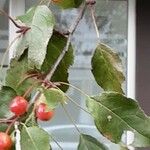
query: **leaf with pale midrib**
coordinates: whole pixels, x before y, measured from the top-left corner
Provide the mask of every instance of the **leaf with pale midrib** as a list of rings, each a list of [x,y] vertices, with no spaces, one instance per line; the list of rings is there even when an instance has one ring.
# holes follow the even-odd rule
[[[142,135],[143,136],[148,139],[150,139],[150,118],[144,114],[144,113],[139,106],[137,102],[118,93],[114,92],[106,92],[101,95],[92,97],[88,99],[87,100],[87,107],[89,111],[93,117],[97,128],[103,135],[113,142],[118,143],[121,141],[121,137],[124,131],[128,131],[126,130],[132,131],[136,134]]]
[[[48,133],[46,132],[42,129],[38,127],[23,127],[23,128],[21,132],[21,150],[50,150],[49,140],[50,140]]]
[[[118,54],[114,52],[113,51],[112,49],[104,44],[99,44],[96,49],[94,54],[92,58],[92,72],[98,85],[102,87],[105,91],[113,91],[123,93],[122,87],[121,87],[123,82],[125,79],[125,78],[122,71],[121,59],[120,59]]]
[[[80,141],[78,146],[78,150],[108,150],[108,148],[107,148],[101,143],[96,139],[93,137],[89,135],[83,134],[81,134],[80,137]]]
[[[40,69],[44,61],[46,55],[47,47],[49,40],[51,37],[53,32],[54,22],[54,18],[52,13],[48,7],[44,5],[40,5],[42,6],[33,7],[29,9],[25,15],[21,16],[18,17],[19,20],[26,25],[31,28],[31,29],[27,31],[25,35],[22,35],[22,36],[18,41],[16,48],[16,56],[21,56],[25,49],[28,48],[28,61],[30,66],[35,67],[38,69]]]

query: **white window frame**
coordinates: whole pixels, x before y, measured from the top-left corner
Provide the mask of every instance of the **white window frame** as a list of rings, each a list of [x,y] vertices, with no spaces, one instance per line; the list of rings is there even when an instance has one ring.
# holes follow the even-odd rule
[[[128,0],[128,37],[127,60],[127,96],[131,98],[135,98],[135,83],[136,75],[135,77],[136,67],[136,0]],[[23,14],[25,11],[25,0],[10,0],[10,3],[9,12],[11,16],[17,16]],[[9,44],[16,36],[15,29],[14,24],[13,26],[11,22],[9,22]],[[130,143],[133,138],[133,135],[129,133],[127,133],[127,144]],[[12,56],[12,50],[10,50],[9,56],[9,60]]]

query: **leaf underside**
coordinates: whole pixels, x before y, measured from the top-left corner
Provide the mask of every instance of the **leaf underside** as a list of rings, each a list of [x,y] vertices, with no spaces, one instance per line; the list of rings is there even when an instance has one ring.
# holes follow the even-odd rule
[[[42,64],[43,64],[46,54],[48,42],[52,35],[54,26],[54,18],[52,13],[48,7],[43,5],[40,6],[34,7],[33,7],[27,11],[27,12],[25,15],[18,17],[19,20],[27,26],[31,28],[31,29],[27,31],[25,35],[22,35],[22,36],[18,41],[16,48],[16,56],[21,56],[26,48],[28,48],[28,64],[34,68],[35,67],[38,69],[40,69]]]

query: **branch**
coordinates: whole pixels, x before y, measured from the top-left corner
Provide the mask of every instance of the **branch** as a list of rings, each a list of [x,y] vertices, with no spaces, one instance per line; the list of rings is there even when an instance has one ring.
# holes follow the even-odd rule
[[[69,33],[66,45],[63,50],[62,52],[57,59],[53,66],[50,70],[46,77],[45,77],[44,81],[51,80],[52,77],[59,64],[65,55],[66,53],[69,49],[70,44],[71,40],[71,38],[79,23],[82,18],[87,7],[87,3],[85,2],[82,7],[78,16],[74,23],[74,25],[73,23],[69,30]],[[34,102],[41,96],[41,92],[39,91],[37,91],[31,100],[30,103],[29,107],[31,106],[33,102]]]
[[[32,29],[30,27],[26,26],[21,26],[15,22],[16,21],[3,10],[0,9],[0,14],[4,15],[10,20],[11,20],[14,25],[18,28],[19,28],[19,30],[15,32],[18,33],[24,34],[30,29]]]
[[[47,75],[45,79],[46,80],[50,80],[52,77],[59,64],[63,58],[66,53],[69,49],[70,44],[72,35],[76,29],[79,23],[83,16],[86,9],[87,5],[85,2],[84,5],[83,5],[81,10],[80,11],[79,15],[75,21],[75,23],[71,26],[69,30],[69,34],[66,45],[63,50],[62,53],[61,53],[56,61],[53,66],[49,73]]]
[[[80,130],[76,124],[73,118],[72,117],[63,104],[61,105],[66,115],[71,122],[74,126],[78,133],[81,134]]]
[[[21,26],[16,23],[13,18],[8,15],[4,10],[0,10],[0,13],[4,15],[9,19],[11,20],[14,25],[18,28],[21,28]]]
[[[95,14],[94,5],[89,5],[90,10],[93,22],[97,36],[98,40],[100,38],[100,34],[98,28],[95,17]]]

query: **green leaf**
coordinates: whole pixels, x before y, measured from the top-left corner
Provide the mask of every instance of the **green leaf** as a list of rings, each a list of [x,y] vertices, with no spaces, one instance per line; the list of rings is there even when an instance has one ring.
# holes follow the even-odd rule
[[[95,78],[95,79],[99,86],[101,86],[104,90],[109,91],[113,91],[123,93],[123,91],[121,87],[121,85],[125,79],[125,78],[121,70],[121,60],[118,55],[119,54],[114,53],[112,49],[109,47],[103,44],[99,44],[96,49],[94,55],[92,59],[92,72]]]
[[[29,119],[27,118],[28,119],[26,123],[25,121],[26,126],[29,127],[37,126],[38,124],[34,114],[31,114],[30,118]]]
[[[121,146],[120,145],[120,150],[129,150],[127,147]]]
[[[49,139],[50,141],[48,133],[46,132],[42,129],[38,127],[24,127],[21,132],[21,150],[50,150]]]
[[[109,150],[107,148],[96,139],[91,136],[83,134],[81,134],[80,137],[80,142],[78,146],[78,150]]]
[[[19,84],[27,75],[27,73],[32,69],[28,67],[28,65],[27,52],[26,52],[20,57],[19,61],[17,58],[12,59],[10,64],[10,68],[7,71],[7,75],[5,81],[6,79],[6,85],[12,88],[16,91],[18,95],[23,95],[28,88],[36,82],[34,80],[30,78],[31,79],[26,79],[24,82],[19,85]],[[36,87],[36,84],[35,85]]]
[[[24,116],[21,117],[19,121],[23,122],[27,127],[38,126],[37,120],[35,114],[35,109],[34,111],[35,108],[33,103],[29,108],[27,112]]]
[[[0,118],[6,118],[12,116],[12,114],[9,110],[9,105],[12,99],[17,95],[15,91],[11,88],[6,86],[3,86],[1,90],[0,91]]]
[[[78,8],[81,4],[83,1],[84,0],[56,0],[59,2],[52,2],[59,6],[65,9],[72,8]]]
[[[42,71],[46,73],[48,73],[50,69],[53,65],[59,56],[66,45],[67,39],[67,38],[55,31],[52,37],[49,42],[48,47],[47,54],[44,62],[42,67]],[[73,54],[73,50],[71,46],[70,47],[68,51],[65,55],[64,57],[57,68],[53,76],[52,77],[51,81],[60,81],[69,83],[68,82],[68,71],[69,67],[73,64],[74,57]],[[60,86],[60,89],[65,92],[67,91],[68,87],[69,86]]]
[[[51,89],[44,89],[44,91],[43,91],[47,105],[49,106],[49,108],[53,109],[57,107],[60,103],[65,103],[65,102],[67,98],[64,93],[64,92],[61,91],[61,90],[53,88],[49,88]]]
[[[7,130],[8,126],[7,124],[0,123],[0,132],[5,132]]]
[[[133,143],[132,144],[133,147],[150,147],[150,138],[148,138],[140,134],[136,133],[135,134],[134,139],[135,139]]]
[[[32,7],[34,8],[29,9],[25,15],[18,17],[18,19],[22,21],[25,25],[31,28],[32,29],[28,30],[26,34],[22,36],[17,45],[16,50],[16,56],[20,56],[28,46],[28,57],[29,65],[36,68],[40,69],[42,64],[43,64],[46,54],[47,46],[50,38],[51,38],[53,30],[54,24],[54,18],[52,13],[47,6],[41,5],[43,6]]]
[[[114,92],[106,92],[101,95],[93,97],[87,99],[87,106],[89,111],[93,117],[97,128],[103,135],[113,142],[118,143],[121,141],[121,137],[125,130],[126,131],[131,131],[135,133],[143,136],[146,138],[150,139],[150,118],[146,116],[137,103],[137,102],[118,93]]]

